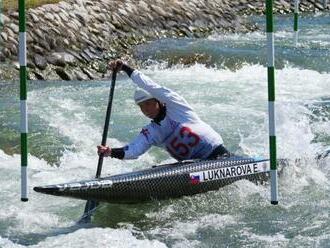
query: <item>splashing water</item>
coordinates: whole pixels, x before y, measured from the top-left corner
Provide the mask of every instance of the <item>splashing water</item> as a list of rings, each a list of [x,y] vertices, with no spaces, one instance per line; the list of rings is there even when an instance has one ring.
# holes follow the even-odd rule
[[[247,181],[240,181],[218,191],[179,199],[135,205],[101,204],[92,224],[87,226],[74,226],[83,211],[84,201],[41,195],[31,191],[32,186],[86,179],[94,177],[97,162],[96,147],[100,142],[110,82],[31,82],[28,98],[30,125],[30,149],[28,173],[30,188],[30,198],[28,203],[21,203],[19,193],[19,127],[17,87],[9,83],[0,83],[0,173],[1,177],[0,214],[0,247],[23,247],[29,245],[33,247],[89,247],[93,245],[109,247],[267,247],[327,247],[330,242],[329,196],[330,162],[329,156],[323,156],[330,147],[330,116],[329,91],[330,79],[329,64],[325,56],[319,59],[319,52],[329,46],[324,40],[329,39],[330,33],[322,27],[329,16],[318,17],[324,21],[312,21],[308,15],[302,22],[306,22],[307,28],[301,32],[299,53],[292,46],[286,17],[280,22],[285,31],[277,32],[279,68],[276,72],[276,112],[278,157],[290,159],[286,166],[281,167],[279,181],[280,203],[277,207],[269,205],[269,185],[255,185]],[[258,32],[245,35],[214,35],[208,39],[192,40],[166,40],[167,45],[162,41],[139,47],[136,53],[147,58],[153,50],[159,48],[160,52],[150,59],[165,61],[173,53],[161,53],[173,47],[183,53],[208,52],[215,62],[213,67],[201,64],[169,66],[165,63],[154,63],[142,70],[156,81],[182,94],[201,117],[223,136],[226,146],[235,153],[253,156],[268,156],[267,80],[263,57],[265,50],[263,33]],[[118,79],[115,95],[108,144],[115,147],[127,144],[147,121],[133,103],[134,84],[123,74]],[[164,151],[154,148],[138,160],[125,162],[113,159],[105,159],[102,174],[117,174],[172,161]],[[309,54],[302,64],[301,53]]]

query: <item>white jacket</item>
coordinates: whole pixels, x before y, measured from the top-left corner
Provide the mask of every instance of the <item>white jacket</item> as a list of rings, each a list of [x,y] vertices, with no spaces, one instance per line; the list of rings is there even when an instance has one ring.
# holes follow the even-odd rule
[[[137,86],[147,91],[154,97],[166,106],[166,117],[158,124],[152,121],[144,127],[138,136],[129,144],[124,148],[125,152],[124,159],[135,159],[145,152],[153,145],[165,148],[170,154],[170,155],[178,160],[195,159],[206,159],[216,147],[223,143],[222,137],[207,124],[200,119],[184,98],[167,88],[157,84],[138,70],[134,70],[130,77]]]

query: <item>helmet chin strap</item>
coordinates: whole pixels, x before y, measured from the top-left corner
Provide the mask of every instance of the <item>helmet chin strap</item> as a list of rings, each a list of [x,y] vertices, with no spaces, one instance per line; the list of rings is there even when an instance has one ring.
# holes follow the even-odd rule
[[[160,122],[165,118],[166,114],[166,105],[162,103],[158,100],[156,99],[159,105],[159,111],[158,115],[154,118],[153,117],[153,122],[154,122],[159,125],[160,125]]]

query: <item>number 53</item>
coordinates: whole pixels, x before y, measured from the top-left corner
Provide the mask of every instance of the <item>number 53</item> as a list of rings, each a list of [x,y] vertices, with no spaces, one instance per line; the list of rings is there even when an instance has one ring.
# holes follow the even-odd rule
[[[180,156],[181,157],[185,157],[190,154],[190,149],[198,144],[201,138],[188,127],[182,127],[180,130],[179,134],[179,138],[175,136],[172,140],[171,139],[170,146],[166,147],[168,148],[171,154]],[[183,139],[187,137],[189,142],[187,143],[183,143],[179,141],[179,139],[180,138]]]

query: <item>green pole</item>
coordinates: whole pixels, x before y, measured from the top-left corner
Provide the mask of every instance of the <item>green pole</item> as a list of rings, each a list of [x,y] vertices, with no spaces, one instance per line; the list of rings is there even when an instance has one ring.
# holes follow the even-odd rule
[[[298,23],[299,7],[299,0],[295,0],[294,7],[294,43],[296,47],[298,43]]]
[[[275,59],[274,52],[273,16],[273,0],[266,0],[266,21],[267,43],[267,62],[268,66],[267,70],[268,82],[268,103],[269,125],[269,136],[270,158],[270,164],[271,186],[271,204],[278,205],[278,190],[277,175],[276,152],[276,145],[275,122],[275,74],[274,63]]]
[[[27,88],[26,57],[26,34],[25,5],[25,0],[19,0],[19,53],[20,75],[20,106],[21,118],[20,122],[21,132],[21,201],[28,201],[27,173],[28,158],[27,143],[28,126],[27,109]]]

